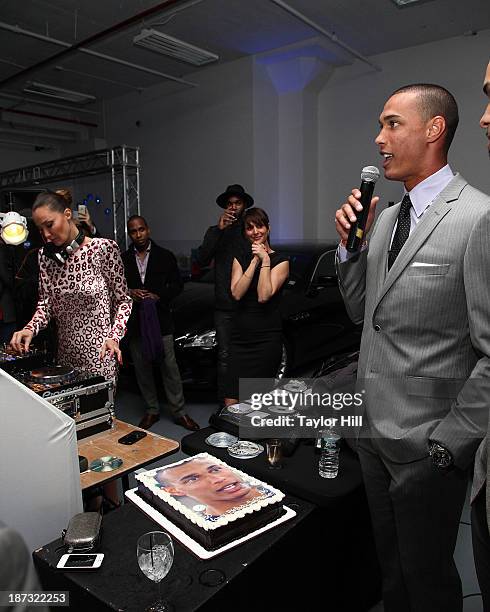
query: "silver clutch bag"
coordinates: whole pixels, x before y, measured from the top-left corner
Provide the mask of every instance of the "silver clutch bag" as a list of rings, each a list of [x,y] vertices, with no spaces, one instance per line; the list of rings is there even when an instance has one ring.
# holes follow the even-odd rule
[[[64,544],[68,553],[76,552],[91,552],[97,549],[100,541],[100,537],[102,516],[97,512],[83,512],[72,517],[66,530],[63,530],[62,536]]]

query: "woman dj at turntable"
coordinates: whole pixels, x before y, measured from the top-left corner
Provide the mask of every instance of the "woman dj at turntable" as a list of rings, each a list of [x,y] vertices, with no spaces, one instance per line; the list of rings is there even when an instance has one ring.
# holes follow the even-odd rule
[[[39,252],[39,298],[36,310],[30,322],[22,329],[14,333],[11,342],[12,347],[19,351],[27,351],[33,337],[54,318],[57,326],[57,363],[114,378],[117,371],[117,362],[122,363],[119,342],[125,334],[127,321],[131,311],[132,301],[129,295],[118,245],[112,240],[88,237],[75,225],[67,199],[62,193],[46,192],[38,195],[32,207],[32,217],[46,244]]]

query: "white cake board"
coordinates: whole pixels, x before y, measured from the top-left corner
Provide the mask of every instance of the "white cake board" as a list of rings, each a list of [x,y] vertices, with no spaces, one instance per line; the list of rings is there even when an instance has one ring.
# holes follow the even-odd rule
[[[207,550],[168,519],[158,510],[149,504],[136,493],[138,489],[134,488],[125,492],[126,497],[137,506],[148,516],[155,521],[184,545],[188,549],[201,559],[210,559],[239,545],[287,521],[296,516],[296,512],[288,507],[284,506],[285,514],[274,521],[256,530],[221,547],[211,551]]]

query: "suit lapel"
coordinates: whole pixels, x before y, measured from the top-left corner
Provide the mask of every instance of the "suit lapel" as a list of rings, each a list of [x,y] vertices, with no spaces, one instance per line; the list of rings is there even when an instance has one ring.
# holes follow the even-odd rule
[[[145,284],[150,283],[153,278],[153,274],[154,268],[156,261],[155,259],[156,255],[155,249],[155,245],[152,241],[152,245],[149,254],[146,271],[145,280]]]
[[[384,248],[379,260],[385,275],[381,290],[376,303],[380,302],[396,281],[437,226],[452,208],[452,203],[457,200],[467,183],[458,173],[436,198],[412,232],[391,268],[387,272],[387,255],[393,229],[400,207],[400,203],[394,208],[394,219],[390,218],[390,232],[386,234],[387,239],[383,242]]]
[[[132,246],[128,258],[128,265],[129,263],[128,272],[128,286],[133,289],[137,289],[142,287],[141,279],[140,276],[136,261],[136,255],[135,251]]]
[[[369,246],[369,254],[376,263],[376,276],[377,280],[376,291],[376,295],[380,295],[386,278],[388,253],[389,245],[390,241],[385,239],[372,241]],[[396,222],[400,207],[400,203],[384,210],[377,222],[376,231],[380,236],[387,237],[392,237],[394,226]]]

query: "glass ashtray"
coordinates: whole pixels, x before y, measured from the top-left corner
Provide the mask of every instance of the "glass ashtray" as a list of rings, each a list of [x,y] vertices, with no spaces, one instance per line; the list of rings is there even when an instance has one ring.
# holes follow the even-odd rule
[[[254,442],[242,440],[227,448],[228,454],[234,458],[241,459],[246,459],[253,458],[257,456],[264,451],[264,447],[260,444]]]
[[[205,440],[205,443],[211,446],[221,448],[227,448],[232,445],[239,441],[237,437],[225,432],[215,432],[207,437]]]
[[[227,411],[233,414],[246,414],[252,411],[253,409],[251,405],[252,404],[242,403],[237,403],[239,404],[234,404],[227,406]]]

